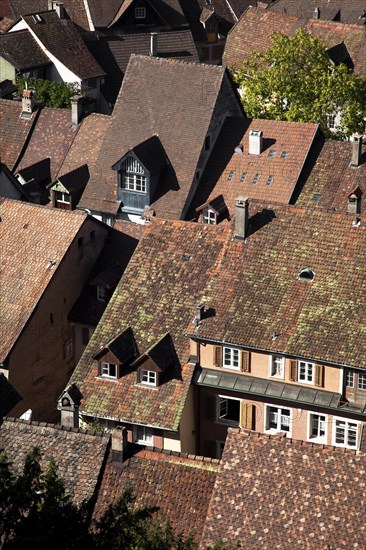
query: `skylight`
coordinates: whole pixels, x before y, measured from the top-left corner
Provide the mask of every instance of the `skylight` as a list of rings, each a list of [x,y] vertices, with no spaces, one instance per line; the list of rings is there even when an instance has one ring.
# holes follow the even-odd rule
[[[232,181],[233,177],[234,177],[235,171],[233,170],[232,169],[229,173],[228,177],[228,181]]]
[[[269,175],[267,180],[266,183],[267,186],[271,185],[273,183],[274,177],[273,175]]]
[[[298,276],[298,279],[301,280],[306,281],[310,281],[314,280],[315,274],[313,270],[309,268],[306,268],[301,270]]]
[[[281,158],[288,158],[289,154],[287,151],[283,151],[281,154]]]
[[[271,149],[268,154],[269,157],[274,157],[276,155],[277,151],[272,149]]]
[[[244,183],[245,179],[246,181],[247,173],[245,172],[243,172],[240,179],[240,183]]]
[[[254,178],[253,180],[253,184],[256,184],[258,181],[260,177],[260,175],[261,174],[257,173]]]

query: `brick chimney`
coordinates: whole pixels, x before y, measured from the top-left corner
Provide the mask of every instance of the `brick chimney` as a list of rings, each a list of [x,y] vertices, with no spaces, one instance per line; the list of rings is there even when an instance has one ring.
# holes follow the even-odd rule
[[[71,110],[72,126],[73,128],[77,127],[81,120],[82,116],[82,104],[83,96],[79,95],[76,95],[71,98]]]
[[[364,137],[360,134],[354,134],[352,144],[352,156],[350,166],[351,168],[355,168],[359,167],[361,163],[362,147],[362,137]]]
[[[244,197],[238,197],[235,202],[235,231],[234,238],[238,240],[244,240],[247,236],[248,225],[249,215],[249,205],[248,198]]]
[[[157,47],[158,37],[158,33],[154,32],[153,31],[150,35],[150,56],[152,57],[156,57],[157,55]]]
[[[263,145],[263,135],[262,131],[256,130],[251,130],[249,133],[249,154],[254,155],[260,155],[262,151]]]
[[[112,461],[122,463],[124,460],[124,455],[128,444],[127,435],[127,429],[122,426],[117,426],[112,433]]]
[[[23,90],[22,101],[22,108],[21,117],[24,118],[31,118],[33,113],[35,109],[35,92],[27,88]]]

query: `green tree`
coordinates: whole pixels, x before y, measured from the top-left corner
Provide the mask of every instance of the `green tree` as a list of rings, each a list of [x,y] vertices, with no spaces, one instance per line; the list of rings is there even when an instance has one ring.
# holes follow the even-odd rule
[[[299,28],[293,36],[286,36],[276,32],[272,36],[272,46],[264,53],[254,52],[251,58],[245,61],[240,69],[232,70],[234,79],[242,89],[242,101],[246,114],[251,117],[303,122],[319,122],[327,134],[331,135],[328,120],[329,115],[340,114],[340,127],[336,137],[343,139],[355,132],[363,132],[366,113],[366,78],[356,74],[344,64],[332,65],[323,42],[319,38],[313,37]]]
[[[36,101],[48,107],[61,108],[70,108],[72,96],[79,92],[77,88],[74,84],[59,82],[55,82],[47,80],[30,78],[26,79],[20,77],[16,79],[16,84],[18,88],[18,95],[21,96],[27,84],[28,88],[36,90]]]

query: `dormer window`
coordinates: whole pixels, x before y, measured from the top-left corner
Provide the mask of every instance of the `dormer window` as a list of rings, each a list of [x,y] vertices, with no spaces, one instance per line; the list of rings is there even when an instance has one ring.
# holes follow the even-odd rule
[[[204,209],[202,213],[202,223],[205,224],[213,224],[213,225],[217,223],[217,216],[215,212],[211,209],[207,207],[207,208]]]
[[[147,385],[152,386],[156,386],[157,384],[157,373],[153,371],[145,370],[141,369],[140,372],[140,382]]]
[[[361,199],[362,193],[360,189],[361,188],[356,188],[348,197],[347,212],[353,214],[360,214],[361,212]]]
[[[135,18],[138,19],[145,19],[146,17],[146,8],[144,7],[136,7],[135,10]]]
[[[144,174],[144,170],[140,163],[134,157],[130,156],[123,162],[122,167],[123,172],[122,179],[122,188],[131,191],[142,193],[146,193],[147,189],[146,182],[147,178]]]
[[[100,375],[103,377],[116,379],[117,377],[117,365],[112,363],[101,362],[100,369]]]

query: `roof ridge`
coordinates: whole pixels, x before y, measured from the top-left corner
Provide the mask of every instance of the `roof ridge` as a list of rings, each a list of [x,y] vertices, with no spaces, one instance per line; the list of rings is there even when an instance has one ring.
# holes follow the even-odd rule
[[[175,451],[153,446],[154,447],[147,447],[139,452],[136,456],[142,456],[147,459],[153,453],[157,455],[162,457],[175,458],[182,459],[190,461],[194,461],[200,463],[217,465],[220,464],[220,460],[216,458],[207,457],[202,455],[198,455],[179,451]]]
[[[179,65],[198,66],[207,68],[212,71],[216,70],[216,72],[225,73],[225,67],[220,65],[212,65],[198,62],[182,60],[180,59],[170,57],[168,58],[156,56],[152,56],[140,54],[136,54],[132,53],[130,57],[129,66],[132,60],[132,59],[141,58],[144,60],[148,59],[160,64],[173,65],[171,64]]]
[[[54,429],[60,431],[68,432],[73,433],[78,433],[84,435],[90,435],[98,437],[110,438],[110,434],[93,430],[85,430],[87,429],[69,427],[58,424],[41,421],[33,421],[20,418],[10,417],[5,416],[3,419],[4,422],[24,424],[33,426],[38,427],[45,427]]]
[[[316,452],[320,450],[330,450],[347,454],[366,456],[366,453],[356,449],[352,449],[326,444],[321,444],[303,440],[291,438],[287,436],[286,432],[280,432],[275,434],[271,434],[265,433],[239,428],[229,428],[229,431],[233,433],[244,434],[249,438],[265,439],[278,441],[282,439],[287,441],[286,443],[295,447],[302,447],[309,449]]]

